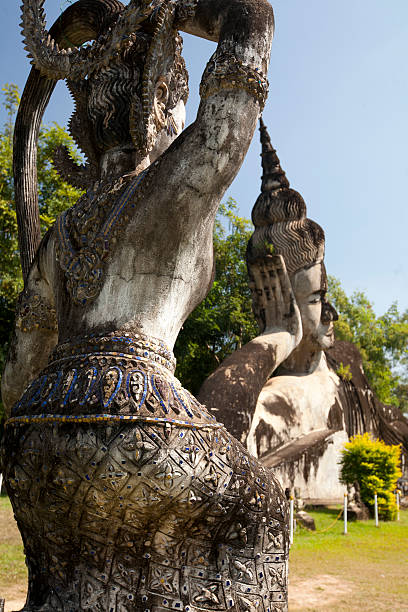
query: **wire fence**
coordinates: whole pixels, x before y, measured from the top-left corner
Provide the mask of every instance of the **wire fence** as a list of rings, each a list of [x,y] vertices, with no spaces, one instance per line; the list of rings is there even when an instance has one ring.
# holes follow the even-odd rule
[[[317,530],[310,527],[303,522],[301,522],[302,527],[311,533],[316,534],[322,534],[327,532],[334,528],[338,521],[343,517],[344,525],[343,534],[348,535],[348,494],[344,493],[344,506],[340,510],[334,520],[329,525],[322,529]],[[293,544],[294,536],[296,529],[297,521],[294,509],[294,500],[293,496],[290,496],[289,531],[290,546]],[[396,508],[397,508],[396,521],[400,521],[400,509],[401,491],[397,489],[395,492]],[[378,509],[378,498],[376,493],[374,499],[374,514],[375,526],[379,527],[380,525]]]

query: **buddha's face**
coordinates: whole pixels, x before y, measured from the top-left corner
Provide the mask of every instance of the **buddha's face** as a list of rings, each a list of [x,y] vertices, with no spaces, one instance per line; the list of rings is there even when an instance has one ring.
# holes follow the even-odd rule
[[[293,289],[300,312],[302,321],[303,331],[302,346],[311,350],[328,349],[334,344],[334,333],[333,322],[338,320],[338,314],[332,305],[326,300],[327,282],[327,278],[325,268],[323,263],[318,263],[310,267],[303,269],[294,274],[291,280]]]

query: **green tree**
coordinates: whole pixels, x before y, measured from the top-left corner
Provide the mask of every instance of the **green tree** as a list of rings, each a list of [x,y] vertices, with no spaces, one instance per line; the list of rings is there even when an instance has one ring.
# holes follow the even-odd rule
[[[374,496],[377,492],[379,516],[387,520],[395,519],[396,505],[394,494],[398,478],[403,474],[399,468],[401,452],[400,446],[387,445],[382,441],[372,439],[368,433],[352,437],[350,442],[346,443],[343,450],[340,464],[341,468],[341,483],[352,485],[357,481],[360,487],[362,501],[373,513],[374,505]]]
[[[3,309],[7,305],[12,305],[21,287],[21,275],[18,250],[16,213],[13,204],[13,181],[12,168],[13,132],[14,120],[19,101],[19,94],[16,85],[6,85],[2,90],[4,97],[3,106],[7,114],[7,120],[0,134],[0,244],[2,255],[0,263],[0,298]]]
[[[3,88],[3,106],[7,114],[7,119],[0,133],[0,249],[2,255],[0,261],[0,374],[3,368],[8,346],[8,341],[12,325],[16,300],[23,285],[19,256],[16,213],[14,203],[14,190],[12,168],[13,133],[14,121],[20,99],[18,88],[13,84],[6,84]],[[75,203],[81,192],[64,182],[53,167],[51,162],[53,150],[59,145],[66,145],[75,159],[79,160],[80,156],[76,151],[72,139],[62,127],[55,123],[50,126],[43,125],[39,133],[38,151],[38,184],[41,227],[43,233],[53,224],[58,214]]]
[[[214,250],[215,272],[214,284],[205,300],[196,308],[184,324],[175,346],[175,353],[178,363],[176,374],[184,386],[196,394],[205,378],[211,374],[226,357],[258,334],[258,327],[251,310],[251,295],[249,290],[245,259],[246,246],[252,232],[252,223],[236,215],[237,205],[231,197],[226,203],[221,205],[215,224],[214,235]],[[224,227],[227,221],[228,230]]]
[[[377,317],[369,300],[363,292],[355,292],[350,298],[346,295],[338,280],[333,277],[329,277],[329,287],[328,296],[340,315],[335,325],[336,338],[354,343],[360,351],[365,372],[370,383],[380,400],[385,403],[397,405],[403,410],[408,409],[408,404],[406,391],[408,380],[408,310],[402,313],[398,311],[397,304],[393,303],[384,315]]]

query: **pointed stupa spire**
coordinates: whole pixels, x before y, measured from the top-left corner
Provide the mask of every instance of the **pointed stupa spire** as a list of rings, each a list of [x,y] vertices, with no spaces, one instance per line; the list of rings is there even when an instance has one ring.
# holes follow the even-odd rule
[[[261,156],[262,158],[262,166],[263,170],[261,192],[263,193],[276,191],[282,188],[289,188],[289,182],[284,172],[281,167],[280,162],[275,150],[272,145],[270,139],[267,129],[261,117],[260,120],[260,137],[262,148]]]
[[[272,146],[266,126],[260,119],[260,133],[262,148],[261,154],[263,171],[261,192],[252,210],[252,220],[255,228],[248,244],[246,256],[248,265],[270,255],[272,245],[275,253],[283,256],[287,270],[290,276],[300,269],[323,260],[324,254],[324,233],[321,227],[306,217],[307,212],[306,205],[300,193],[290,188],[288,179],[281,167],[280,162],[275,150]]]

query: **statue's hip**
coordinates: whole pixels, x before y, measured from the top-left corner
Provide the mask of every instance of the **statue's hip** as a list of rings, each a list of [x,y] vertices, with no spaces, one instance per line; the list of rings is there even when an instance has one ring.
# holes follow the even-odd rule
[[[88,338],[56,348],[48,366],[26,391],[7,423],[4,444],[5,481],[24,542],[29,570],[29,598],[26,610],[115,610],[184,610],[192,612],[199,609],[240,610],[250,602],[258,610],[272,609],[272,601],[285,610],[287,553],[286,504],[281,490],[271,475],[174,379],[172,355],[159,342],[122,335],[113,335],[103,338]]]
[[[118,332],[101,337],[91,336],[58,346],[54,351],[47,366],[36,380],[31,383],[18,403],[14,406],[8,426],[20,423],[97,422],[113,423],[123,421],[146,422],[165,422],[188,426],[200,426],[205,425],[219,427],[214,418],[190,393],[183,388],[174,376],[175,362],[173,355],[161,341],[144,336]]]

